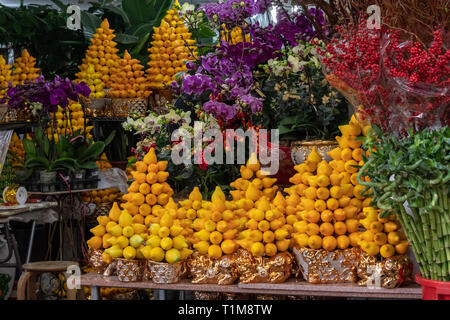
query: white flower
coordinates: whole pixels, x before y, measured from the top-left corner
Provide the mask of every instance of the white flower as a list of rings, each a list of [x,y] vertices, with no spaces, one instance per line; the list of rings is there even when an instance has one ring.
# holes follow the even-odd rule
[[[329,103],[330,97],[326,96],[323,96],[322,99],[322,103],[326,105],[327,104]]]
[[[298,57],[292,56],[290,55],[287,59],[291,67],[293,72],[296,73],[300,71],[302,65]]]
[[[189,125],[191,122],[191,111],[187,111],[189,112],[185,112],[182,119],[183,124],[185,124]]]
[[[195,11],[195,5],[191,4],[187,2],[185,2],[182,6],[180,10],[180,13],[184,16],[191,13]]]

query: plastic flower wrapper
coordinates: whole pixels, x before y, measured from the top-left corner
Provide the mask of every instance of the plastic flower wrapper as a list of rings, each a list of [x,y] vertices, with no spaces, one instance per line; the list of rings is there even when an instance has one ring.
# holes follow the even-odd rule
[[[450,70],[449,65],[450,59],[449,43],[444,43],[443,39],[445,32],[440,28],[434,32],[434,38],[428,48],[418,42],[407,40],[403,40],[404,36],[401,31],[388,31],[382,39],[383,45],[381,53],[382,65],[386,86],[392,91],[391,99],[390,112],[392,119],[399,123],[402,128],[400,135],[407,135],[407,129],[411,128],[415,131],[419,131],[425,128],[431,128],[436,130],[450,123],[448,110],[450,105]]]

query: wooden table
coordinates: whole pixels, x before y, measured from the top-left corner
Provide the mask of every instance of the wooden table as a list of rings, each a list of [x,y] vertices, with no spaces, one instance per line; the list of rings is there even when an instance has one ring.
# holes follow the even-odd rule
[[[36,214],[38,211],[56,207],[58,203],[52,202],[42,202],[38,203],[25,204],[25,207],[10,210],[4,209],[0,210],[0,224],[2,224],[5,231],[5,235],[8,247],[8,256],[4,259],[0,261],[0,265],[3,267],[16,267],[21,274],[22,268],[17,243],[13,233],[9,232],[9,221],[20,220],[23,216],[27,215],[27,218],[32,220],[32,224],[30,232],[30,236],[28,244],[26,259],[25,263],[29,262],[31,257],[36,225]],[[14,252],[16,260],[16,264],[11,264],[7,263],[11,257]],[[29,213],[33,213],[33,216],[29,217]]]
[[[370,289],[366,287],[361,287],[356,284],[349,283],[337,284],[310,284],[304,281],[299,281],[290,278],[287,282],[279,284],[266,284],[262,283],[254,284],[240,284],[226,285],[204,284],[192,284],[189,279],[184,279],[175,284],[156,284],[150,281],[138,282],[120,282],[116,276],[105,276],[93,272],[81,276],[81,285],[91,287],[91,300],[100,300],[99,287],[113,287],[139,289],[172,290],[183,291],[220,292],[229,293],[264,294],[277,295],[312,296],[342,297],[399,299],[422,299],[422,294],[421,287],[415,283],[407,286],[394,289]]]

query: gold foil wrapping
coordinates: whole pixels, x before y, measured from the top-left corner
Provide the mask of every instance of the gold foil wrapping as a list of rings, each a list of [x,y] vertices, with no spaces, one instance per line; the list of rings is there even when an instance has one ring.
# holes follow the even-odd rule
[[[247,250],[240,249],[234,254],[236,255],[235,262],[239,276],[239,282],[244,283],[281,283],[287,280],[290,276],[292,271],[293,259],[292,255],[286,252],[278,254],[270,258],[260,257],[255,257]]]
[[[304,279],[310,283],[316,284],[321,283],[357,282],[357,278],[356,269],[358,264],[358,260],[361,252],[360,248],[352,248],[341,250],[329,251],[322,249],[317,250],[308,248],[302,248],[294,247],[294,252],[298,264],[302,271]]]
[[[17,204],[17,196],[16,198],[18,188],[20,188],[17,186],[15,187],[6,187],[5,191],[4,189],[3,198],[4,202],[13,204]]]
[[[221,300],[222,296],[222,294],[218,292],[206,292],[194,291],[193,290],[192,295],[193,300]]]
[[[120,259],[116,259],[116,273],[118,277],[119,281],[128,282],[135,282],[142,281],[146,266],[145,260],[136,260]]]
[[[155,283],[162,283],[166,284],[171,283],[176,283],[180,281],[184,277],[186,273],[185,261],[178,262],[174,264],[162,263],[155,262],[150,260],[147,260],[145,273],[144,280],[151,280]]]
[[[102,250],[89,248],[88,255],[88,261],[90,266],[94,268],[95,272],[102,274],[104,273],[108,265],[104,260],[103,262],[102,255],[103,251]]]
[[[385,259],[382,261],[378,261],[376,257],[370,256],[365,253],[362,253],[357,267],[357,275],[361,279],[357,284],[361,286],[380,286],[383,288],[390,289],[398,287],[403,284],[412,281],[412,264],[409,258],[404,255],[395,256]]]
[[[213,284],[226,285],[233,284],[238,277],[237,271],[235,267],[233,255],[225,255],[218,259],[212,259],[206,255],[195,253],[189,258],[186,264],[189,273],[192,278],[191,282],[198,284]]]

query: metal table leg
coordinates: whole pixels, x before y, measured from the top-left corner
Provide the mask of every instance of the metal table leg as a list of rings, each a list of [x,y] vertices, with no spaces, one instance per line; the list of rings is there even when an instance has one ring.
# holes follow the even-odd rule
[[[6,223],[2,223],[4,231],[8,249],[8,254],[6,258],[1,260],[0,261],[0,265],[3,267],[8,267],[17,268],[17,269],[21,275],[22,271],[22,266],[19,253],[17,242],[15,238],[13,233],[9,231],[9,224],[7,221]],[[16,261],[15,263],[6,263],[9,261],[12,256],[12,254],[14,254]]]
[[[36,221],[34,220],[33,219],[31,229],[29,242],[28,246],[26,259],[25,263],[29,263],[31,259],[31,256],[33,245],[35,234],[36,225]]]
[[[91,286],[91,300],[100,300],[100,298],[99,287],[95,286]]]
[[[185,300],[185,292],[184,291],[180,291],[179,294],[179,300]]]
[[[165,290],[158,290],[158,300],[166,300],[165,294]]]

